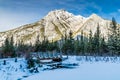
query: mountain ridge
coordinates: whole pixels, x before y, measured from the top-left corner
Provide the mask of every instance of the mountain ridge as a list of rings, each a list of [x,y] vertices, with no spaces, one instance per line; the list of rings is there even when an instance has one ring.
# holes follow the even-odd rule
[[[0,47],[3,44],[7,36],[8,37],[13,36],[14,40],[16,44],[20,41],[22,40],[23,42],[27,44],[32,43],[33,45],[36,40],[36,38],[39,34],[40,40],[41,41],[42,41],[44,37],[44,36],[48,38],[49,41],[54,40],[54,41],[59,40],[60,40],[62,35],[63,37],[66,32],[68,34],[71,30],[73,33],[73,37],[77,37],[75,36],[80,35],[82,30],[84,31],[86,35],[84,36],[87,36],[88,35],[90,30],[92,30],[93,33],[95,33],[97,25],[99,24],[101,31],[102,34],[106,36],[107,36],[107,30],[110,25],[111,20],[106,20],[102,18],[96,14],[93,13],[93,14],[86,18],[87,17],[83,17],[80,15],[75,16],[75,15],[64,10],[57,10],[53,11],[50,11],[45,17],[38,21],[33,23],[24,25],[14,29],[3,32],[0,32]]]

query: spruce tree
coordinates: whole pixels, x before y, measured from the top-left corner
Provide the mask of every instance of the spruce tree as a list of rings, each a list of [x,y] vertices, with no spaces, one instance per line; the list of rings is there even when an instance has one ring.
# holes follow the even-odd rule
[[[80,55],[81,50],[80,41],[78,37],[77,38],[77,39],[74,44],[75,44],[75,49],[76,55]]]
[[[53,39],[52,42],[49,42],[47,48],[48,51],[52,51],[56,50],[57,52],[58,49],[57,42],[53,42]]]
[[[40,47],[39,35],[38,34],[35,44],[35,52],[38,52]]]
[[[117,55],[117,48],[118,50],[119,46],[117,46],[119,42],[118,38],[119,36],[117,34],[117,24],[115,18],[113,16],[111,24],[109,31],[110,29],[108,37],[108,45],[109,49],[112,54],[113,55]]]
[[[3,51],[4,55],[3,53],[4,57],[9,57],[7,56],[14,57],[16,56],[15,51],[14,43],[13,38],[13,36],[10,38],[7,37],[4,43],[3,47]]]
[[[44,39],[41,43],[40,51],[43,52],[49,51],[48,50],[48,43],[49,43],[48,39],[44,36]]]
[[[83,31],[81,31],[81,37],[80,42],[81,52],[84,56],[85,52],[85,47],[84,38]]]
[[[73,34],[71,30],[69,33],[69,35],[68,39],[69,37],[68,42],[68,48],[70,55],[72,53],[73,55],[74,49],[74,39],[72,37]]]
[[[93,51],[92,52],[93,49],[91,48],[93,48],[92,44],[93,46],[92,42],[93,44],[92,40],[93,42],[92,31],[90,30],[89,36],[88,40],[89,38],[88,43],[88,53],[90,53],[90,55],[91,55]]]
[[[118,26],[117,31],[117,35],[116,33],[117,38],[116,51],[117,54],[120,55],[120,28]]]
[[[100,32],[99,25],[98,23],[97,29],[94,35],[94,42],[95,54],[96,52],[98,56],[100,52]]]
[[[72,32],[70,30],[69,35],[68,37],[65,33],[65,35],[64,42],[62,46],[62,50],[64,54],[68,56],[69,54],[73,53],[74,49],[74,39],[72,37]]]
[[[108,47],[106,42],[104,36],[103,36],[100,41],[100,52],[101,54],[100,55],[102,56],[108,52]]]
[[[10,44],[9,48],[10,46],[11,57],[16,57],[15,49],[14,44],[13,35],[10,40]]]
[[[8,54],[10,50],[9,47],[10,43],[9,42],[9,38],[7,37],[4,43],[3,48],[3,57],[7,57]]]
[[[30,48],[31,50],[30,45],[26,44],[25,45],[22,39],[21,42],[20,40],[17,46],[17,52],[23,54],[24,52],[24,54],[29,52]]]

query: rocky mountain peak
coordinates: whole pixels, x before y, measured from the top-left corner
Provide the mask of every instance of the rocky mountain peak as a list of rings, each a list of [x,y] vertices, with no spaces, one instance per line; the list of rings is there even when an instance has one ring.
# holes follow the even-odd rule
[[[101,33],[107,34],[107,27],[109,26],[110,22],[110,21],[102,19],[102,18],[95,14],[92,14],[90,17],[86,18],[80,15],[75,15],[66,11],[62,9],[60,10],[58,10],[50,11],[44,18],[37,22],[30,24],[25,25],[20,27],[13,30],[10,30],[3,33],[0,33],[0,47],[3,44],[7,36],[11,36],[13,35],[15,43],[17,43],[22,40],[23,42],[27,44],[32,43],[33,45],[36,40],[36,38],[39,34],[39,39],[42,40],[43,40],[45,36],[49,41],[54,40],[52,41],[60,40],[62,35],[63,36],[66,34],[64,33],[69,33],[69,31],[72,31],[73,35],[73,37],[77,37],[76,36],[81,34],[81,31],[84,31],[85,36],[88,36],[89,34],[90,28],[93,32],[94,33],[98,24],[99,23],[101,31]]]
[[[94,20],[99,19],[103,19],[101,17],[94,13],[92,14],[91,14],[89,18],[96,19]]]
[[[48,14],[48,15],[45,16],[44,19],[50,19],[48,20],[52,19],[52,20],[57,18],[58,19],[62,19],[60,18],[65,19],[75,16],[73,14],[66,11],[62,9],[59,10],[50,11]]]

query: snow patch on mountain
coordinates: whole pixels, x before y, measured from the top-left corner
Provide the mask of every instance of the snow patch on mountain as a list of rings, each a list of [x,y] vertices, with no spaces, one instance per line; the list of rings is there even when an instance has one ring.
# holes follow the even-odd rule
[[[60,40],[62,35],[63,36],[64,36],[66,32],[68,35],[71,30],[73,34],[73,37],[77,37],[76,36],[81,34],[81,31],[84,31],[84,36],[88,36],[89,35],[89,31],[92,30],[93,34],[94,34],[99,23],[99,25],[101,30],[101,34],[105,36],[107,36],[108,30],[109,25],[110,27],[110,21],[108,20],[106,20],[102,18],[95,14],[93,14],[88,17],[84,17],[80,15],[75,15],[66,11],[62,9],[60,10],[55,10],[48,13],[48,15],[47,15],[42,19],[36,22],[31,24],[27,24],[22,26],[15,29],[4,32],[0,32],[0,45],[1,47],[7,37],[9,37],[13,36],[15,44],[16,43],[20,42],[18,41],[23,41],[24,43],[29,44],[31,43],[34,44],[36,40],[36,38],[39,34],[40,40],[43,40],[45,36],[50,41],[54,40],[52,41]]]

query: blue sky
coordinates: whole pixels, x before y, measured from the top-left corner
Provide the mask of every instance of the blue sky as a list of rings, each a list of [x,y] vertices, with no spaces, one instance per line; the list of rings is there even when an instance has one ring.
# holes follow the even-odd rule
[[[120,23],[120,0],[0,0],[0,31],[3,31],[15,28],[25,24],[31,23],[39,20],[45,16],[49,11],[57,9],[64,9],[76,15],[81,15],[85,17],[86,17],[92,14],[93,13],[95,13],[102,17],[106,19],[112,19],[110,18],[115,17],[116,21]]]

